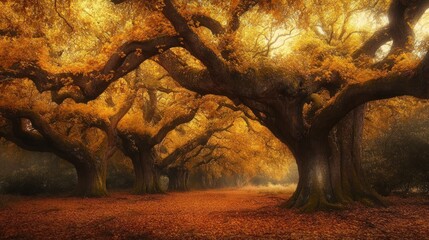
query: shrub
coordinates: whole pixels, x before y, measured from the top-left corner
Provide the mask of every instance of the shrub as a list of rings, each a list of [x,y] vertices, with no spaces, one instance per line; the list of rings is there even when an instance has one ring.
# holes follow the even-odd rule
[[[428,192],[429,188],[429,142],[427,137],[429,133],[427,126],[429,126],[429,122],[419,119],[408,119],[408,121],[402,121],[393,126],[392,129],[376,139],[371,140],[367,148],[364,153],[364,168],[371,183],[378,192],[383,195],[387,195],[394,191],[402,193],[417,192]]]
[[[74,173],[69,171],[65,173],[51,172],[45,169],[35,168],[27,168],[18,170],[9,175],[4,177],[0,182],[0,185],[3,193],[11,194],[28,195],[33,195],[49,193],[60,193],[67,192],[72,190],[76,183],[76,177]]]

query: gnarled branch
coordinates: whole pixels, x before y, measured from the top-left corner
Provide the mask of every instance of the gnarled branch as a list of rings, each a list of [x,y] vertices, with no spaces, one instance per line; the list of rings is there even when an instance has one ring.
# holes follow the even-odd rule
[[[56,102],[60,103],[67,97],[71,97],[77,102],[87,102],[96,98],[113,82],[127,74],[138,67],[142,62],[171,48],[181,46],[181,44],[177,36],[164,36],[139,42],[136,41],[127,43],[120,47],[110,58],[101,71],[94,71],[87,73],[68,73],[52,74],[43,69],[36,62],[24,62],[15,64],[7,69],[0,69],[0,81],[10,78],[28,78],[33,81],[40,92],[49,91],[53,91],[56,98]],[[79,88],[79,92],[60,94],[59,90],[68,85],[76,86]]]
[[[213,33],[211,34],[217,35],[224,34],[226,31],[222,25],[216,20],[208,16],[201,14],[193,14],[191,18],[193,21],[193,23],[192,23],[194,27],[198,27],[202,26],[207,28],[208,29]]]
[[[425,99],[429,98],[429,55],[428,53],[417,68],[403,73],[394,73],[387,76],[360,83],[356,83],[350,84],[343,89],[324,107],[317,112],[310,129],[310,134],[317,135],[320,133],[325,133],[331,129],[342,117],[355,108],[360,105],[370,101],[384,99],[399,96],[407,95]]]
[[[178,11],[175,7],[171,0],[164,0],[164,5],[162,12],[166,18],[170,21],[177,32],[183,38],[184,46],[189,52],[203,63],[207,68],[210,74],[217,83],[225,85],[230,79],[230,74],[229,70],[227,66],[216,54],[213,50],[209,48],[189,26],[187,21]]]

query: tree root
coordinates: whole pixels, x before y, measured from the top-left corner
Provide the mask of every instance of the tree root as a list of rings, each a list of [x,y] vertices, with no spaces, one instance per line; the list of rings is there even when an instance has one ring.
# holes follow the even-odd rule
[[[381,206],[382,207],[388,207],[390,204],[390,202],[385,198],[380,195],[374,191],[373,190],[368,193],[364,194],[360,199],[359,197],[359,202],[360,202],[366,206],[373,207]]]
[[[281,204],[280,207],[285,208],[292,209],[296,209],[302,213],[308,213],[318,211],[323,211],[342,210],[347,209],[348,206],[354,203],[359,202],[367,206],[371,207],[375,207],[379,206],[386,207],[389,205],[388,201],[379,195],[375,191],[371,191],[366,193],[360,194],[360,197],[355,198],[343,196],[338,199],[334,202],[330,202],[323,196],[319,194],[315,194],[309,197],[305,201],[304,198],[294,194],[289,200]]]

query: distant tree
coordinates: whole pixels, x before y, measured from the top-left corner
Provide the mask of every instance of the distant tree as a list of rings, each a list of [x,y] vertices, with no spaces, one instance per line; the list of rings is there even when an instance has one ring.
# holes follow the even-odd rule
[[[107,160],[112,156],[116,149],[116,126],[118,122],[130,108],[130,99],[126,99],[116,112],[104,117],[94,114],[93,109],[87,108],[83,109],[73,104],[67,104],[60,106],[46,104],[46,98],[42,95],[37,95],[33,97],[21,98],[32,93],[25,88],[13,93],[17,96],[3,96],[3,100],[0,106],[0,111],[2,118],[2,127],[0,131],[1,136],[26,150],[44,152],[51,152],[75,166],[78,181],[76,190],[76,194],[80,196],[103,196],[107,194],[106,184]],[[14,82],[4,89],[17,87]],[[15,102],[12,105],[9,101]]]
[[[244,186],[253,175],[268,176],[273,179],[280,179],[287,175],[286,169],[290,166],[290,154],[278,140],[272,138],[267,129],[260,125],[255,117],[234,106],[231,102],[226,99],[211,98],[205,101],[206,105],[217,102],[210,107],[202,105],[200,109],[205,109],[208,125],[195,128],[195,124],[191,122],[176,130],[177,134],[168,135],[157,148],[157,165],[169,178],[169,190],[178,190],[183,191],[188,189],[188,179],[193,178],[191,185],[208,188],[226,186]],[[189,139],[180,144],[171,144],[177,139],[177,135],[184,136]],[[215,185],[215,181],[224,181],[224,183]],[[244,144],[248,148],[241,148]],[[195,175],[200,175],[196,179]]]
[[[231,125],[224,127],[212,127],[208,129],[202,134],[192,139],[188,142],[183,145],[178,147],[172,152],[161,160],[159,160],[157,167],[162,171],[166,173],[169,179],[169,185],[168,189],[172,191],[176,190],[181,191],[188,190],[188,183],[190,171],[190,166],[185,166],[191,162],[195,162],[195,158],[200,154],[211,138],[215,133],[224,131],[228,129]],[[194,166],[195,168],[198,164],[200,165],[204,162],[210,161],[217,158],[216,156],[213,156],[213,152],[214,148],[211,148],[212,152],[206,153],[206,158],[209,158],[211,160],[202,159]]]

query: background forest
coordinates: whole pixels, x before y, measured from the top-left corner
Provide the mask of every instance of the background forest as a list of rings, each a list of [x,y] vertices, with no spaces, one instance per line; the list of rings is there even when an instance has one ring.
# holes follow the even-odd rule
[[[368,108],[366,116],[363,155],[363,167],[373,187],[382,195],[389,195],[393,192],[403,195],[420,193],[427,194],[429,190],[429,173],[428,158],[429,150],[428,141],[429,131],[427,122],[429,110],[426,102],[417,101],[411,98],[400,98],[391,100],[373,103]],[[23,150],[10,142],[2,140],[1,144],[1,192],[8,194],[21,194],[25,195],[44,194],[67,194],[73,191],[77,181],[75,170],[70,164],[50,153],[36,153]],[[221,161],[214,166],[207,164],[191,171],[188,185],[190,189],[234,187],[242,187],[248,185],[259,185],[280,184],[284,185],[297,184],[297,169],[292,159],[284,163],[268,165],[265,157],[266,153],[261,154],[256,151],[250,156],[262,159],[247,166],[246,159],[241,156],[236,161],[239,165],[235,169],[224,165]],[[118,151],[108,162],[107,189],[131,189],[135,179],[131,160]],[[209,176],[213,179],[211,185],[204,185],[200,175]],[[164,191],[168,189],[165,177],[162,182]],[[248,168],[254,168],[250,172],[244,172]],[[274,151],[286,151],[281,148]],[[285,152],[287,158],[293,158]],[[405,112],[404,108],[413,109]]]

